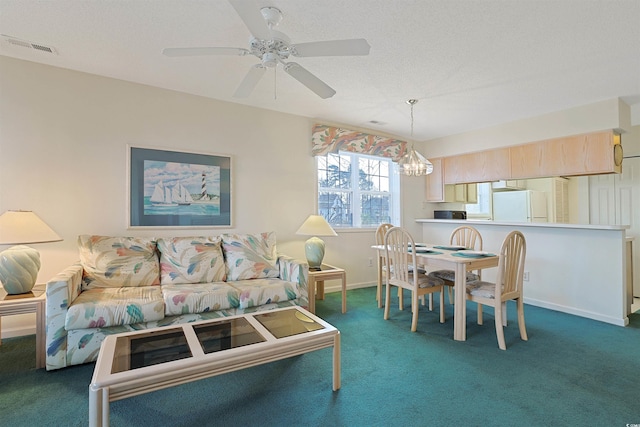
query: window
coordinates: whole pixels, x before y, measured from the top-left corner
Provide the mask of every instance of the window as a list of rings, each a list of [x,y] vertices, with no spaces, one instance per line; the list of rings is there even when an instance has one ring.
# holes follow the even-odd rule
[[[491,183],[477,183],[478,201],[476,204],[466,204],[465,207],[468,218],[481,219],[491,219],[492,205],[491,201],[492,197],[492,190]]]
[[[344,152],[340,152],[317,157],[318,191],[318,212],[335,228],[374,228],[383,223],[398,223],[400,207],[399,196],[399,176],[397,172],[397,166],[390,158],[373,156]]]

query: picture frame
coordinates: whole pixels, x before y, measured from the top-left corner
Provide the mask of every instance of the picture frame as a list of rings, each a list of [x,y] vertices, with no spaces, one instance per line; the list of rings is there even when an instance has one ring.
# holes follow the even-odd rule
[[[232,227],[231,178],[231,156],[161,149],[128,145],[128,228],[179,228]]]

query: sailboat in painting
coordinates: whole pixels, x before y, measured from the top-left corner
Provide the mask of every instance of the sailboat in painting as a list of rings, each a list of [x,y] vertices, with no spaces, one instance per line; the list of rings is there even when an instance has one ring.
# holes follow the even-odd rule
[[[193,201],[193,199],[186,187],[185,187],[179,182],[172,188],[171,195],[172,201],[177,203],[179,205],[190,205]]]
[[[171,189],[165,186],[163,182],[161,181],[154,186],[154,190],[150,199],[153,205],[158,206],[177,206],[179,203],[174,203],[172,198]]]

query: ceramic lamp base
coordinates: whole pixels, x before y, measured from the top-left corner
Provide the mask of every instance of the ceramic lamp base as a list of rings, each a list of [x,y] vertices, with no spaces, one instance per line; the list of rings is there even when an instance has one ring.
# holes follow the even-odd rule
[[[27,246],[19,245],[10,248],[0,253],[0,281],[8,294],[20,294],[30,292],[35,284],[39,270],[41,265],[39,252],[36,250]]]
[[[307,260],[310,269],[320,269],[325,252],[325,245],[324,241],[317,237],[312,237],[306,241],[305,246],[305,253]]]

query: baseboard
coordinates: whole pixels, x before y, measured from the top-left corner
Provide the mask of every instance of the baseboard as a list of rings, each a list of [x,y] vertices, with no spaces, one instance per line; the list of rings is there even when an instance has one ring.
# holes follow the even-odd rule
[[[364,282],[362,283],[350,283],[346,285],[347,290],[350,290],[377,286],[375,282],[374,283],[368,282]],[[342,288],[340,282],[334,281],[331,286],[327,286],[325,281],[325,293],[341,292]]]
[[[1,335],[2,339],[17,337],[21,336],[34,335],[36,332],[35,327],[16,327],[14,328],[2,328]]]
[[[594,320],[616,325],[619,326],[627,326],[629,322],[627,315],[623,318],[617,318],[579,309],[572,307],[555,304],[544,301],[528,298],[524,298],[524,303],[530,305],[552,310],[587,318]]]

